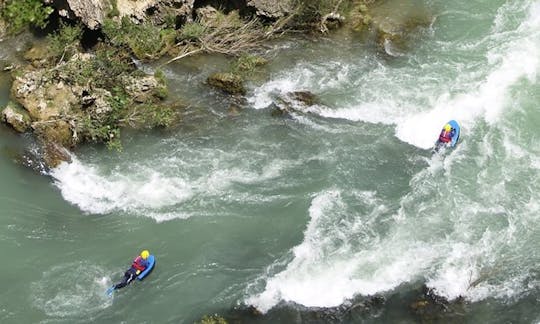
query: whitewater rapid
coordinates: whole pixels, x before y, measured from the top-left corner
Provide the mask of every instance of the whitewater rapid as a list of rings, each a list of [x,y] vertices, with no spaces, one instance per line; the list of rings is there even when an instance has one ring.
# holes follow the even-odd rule
[[[408,194],[401,198],[400,206],[387,232],[379,232],[371,225],[384,217],[385,202],[377,198],[377,192],[358,193],[356,200],[370,206],[367,214],[358,214],[344,203],[342,196],[350,194],[347,188],[335,188],[323,191],[314,196],[309,211],[309,220],[302,243],[292,249],[291,254],[274,265],[249,288],[246,302],[265,312],[282,301],[315,307],[331,307],[340,305],[356,295],[366,296],[388,292],[405,283],[424,282],[438,294],[451,300],[462,296],[474,302],[487,298],[510,298],[524,294],[539,283],[530,277],[539,254],[535,252],[530,260],[527,244],[538,244],[534,239],[538,235],[540,187],[536,181],[530,182],[523,174],[538,174],[538,143],[515,137],[519,129],[511,122],[522,109],[514,90],[517,85],[531,85],[537,82],[540,52],[540,2],[513,2],[503,4],[492,18],[491,31],[476,42],[433,41],[441,51],[484,52],[484,57],[465,66],[460,62],[445,61],[431,62],[431,68],[421,64],[401,69],[397,77],[394,71],[383,65],[376,66],[360,80],[344,80],[359,85],[359,92],[370,91],[369,100],[314,109],[310,113],[329,118],[394,125],[396,138],[420,148],[429,150],[446,120],[457,119],[462,126],[462,139],[457,149],[445,156],[436,155],[426,161],[428,166],[413,177]],[[292,72],[285,72],[256,90],[251,100],[255,108],[267,108],[272,97],[292,91],[311,89],[321,93],[337,85],[312,76],[327,67],[299,64]],[[454,69],[455,77],[444,84],[435,81],[441,68]],[[359,69],[352,65],[338,67],[337,83],[342,75],[353,75]],[[412,81],[418,88],[412,89],[403,83]],[[526,195],[515,194],[515,185]],[[523,21],[514,26],[518,14]],[[434,38],[438,34],[435,22]],[[518,164],[518,171],[511,171]]]
[[[233,124],[226,134],[202,136],[149,141],[144,159],[133,150],[104,168],[99,158],[75,158],[50,172],[64,199],[89,214],[118,214],[151,218],[158,222],[177,221],[213,213],[228,215],[230,206],[269,208],[271,204],[289,205],[308,196],[309,204],[305,211],[307,223],[300,243],[276,258],[257,278],[249,278],[243,302],[265,312],[284,301],[315,307],[337,306],[358,295],[385,294],[406,283],[424,283],[438,294],[451,299],[462,297],[475,301],[491,298],[514,298],[530,291],[538,282],[531,274],[540,257],[534,248],[540,235],[540,185],[534,179],[540,167],[538,136],[526,123],[536,116],[535,103],[527,100],[529,89],[536,87],[540,53],[540,2],[515,1],[505,3],[494,13],[458,11],[442,8],[422,43],[407,56],[392,61],[360,50],[345,56],[317,57],[296,63],[272,74],[268,82],[250,87],[247,104],[256,112],[266,112],[275,98],[292,91],[308,90],[321,97],[322,104],[310,108],[308,114],[293,114],[294,127],[312,130],[298,135],[288,121],[272,121],[259,127],[256,121],[248,126]],[[336,157],[336,136],[351,137],[371,126],[380,131],[390,129],[396,142],[362,143],[358,145],[376,145],[402,159],[397,164],[416,168],[409,181],[407,192],[391,201],[383,188],[366,189],[351,176],[354,170],[343,171],[337,181],[314,191],[302,187],[302,181],[318,184],[327,179],[325,173],[344,167],[369,169],[369,160],[343,154],[339,158],[349,157],[353,163],[345,164]],[[452,118],[462,124],[462,136],[455,150],[432,156],[429,152],[443,124]],[[475,19],[490,21],[490,29],[470,35],[446,35],[444,27],[457,17],[474,29]],[[322,175],[313,176],[304,168],[320,167]],[[63,312],[62,301],[70,296],[61,296],[54,312]],[[405,158],[392,150],[407,151]],[[97,299],[93,307],[105,307]],[[301,137],[307,133],[315,139]]]

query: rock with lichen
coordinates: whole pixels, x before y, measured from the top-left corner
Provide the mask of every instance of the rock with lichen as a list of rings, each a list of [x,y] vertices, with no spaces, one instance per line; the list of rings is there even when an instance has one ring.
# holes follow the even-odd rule
[[[160,24],[164,23],[169,17],[186,21],[191,20],[191,16],[194,4],[194,0],[140,0],[136,1],[130,0],[66,0],[62,1],[52,0],[45,0],[45,3],[54,6],[60,16],[73,20],[78,20],[89,29],[94,30],[101,28],[105,19],[110,16],[127,17],[136,22],[152,21],[153,23]]]
[[[215,73],[209,76],[207,80],[208,84],[212,86],[220,89],[230,94],[245,94],[246,92],[243,83],[243,79],[239,75],[228,72],[223,73]]]
[[[247,6],[253,9],[258,16],[268,19],[272,20],[276,20],[285,16],[293,12],[293,2],[290,0],[284,0],[280,1],[276,0],[247,0]]]
[[[23,110],[17,107],[14,103],[10,102],[2,111],[1,116],[3,121],[8,124],[12,126],[16,131],[21,132],[26,132],[30,128],[31,122],[29,115]]]
[[[122,120],[127,120],[128,115],[134,116],[133,110],[138,109],[137,122],[162,125],[169,121],[171,113],[157,110],[161,107],[157,103],[166,96],[164,80],[151,75],[129,72],[135,70],[123,70],[116,75],[109,75],[110,69],[94,70],[106,64],[112,64],[111,57],[104,58],[88,53],[77,53],[68,60],[53,66],[40,66],[32,63],[13,72],[14,79],[11,90],[11,98],[22,106],[18,112],[13,104],[9,106],[3,111],[2,120],[19,131],[31,130],[41,144],[42,157],[47,167],[55,167],[62,161],[70,161],[69,150],[84,141],[107,142],[117,140],[118,128],[123,126]],[[29,61],[39,60],[42,55],[33,55],[38,52],[30,52],[25,55]],[[116,78],[114,82],[108,82],[107,76]],[[120,66],[111,65],[112,70]]]

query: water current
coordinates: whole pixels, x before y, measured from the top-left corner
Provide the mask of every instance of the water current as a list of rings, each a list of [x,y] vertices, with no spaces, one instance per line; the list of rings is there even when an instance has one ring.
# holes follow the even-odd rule
[[[83,147],[74,152],[73,160],[41,176],[14,163],[11,152],[27,146],[30,139],[0,127],[0,203],[0,236],[4,265],[1,275],[0,321],[4,323],[152,322],[159,323],[192,323],[205,314],[226,313],[233,307],[251,304],[267,316],[243,318],[244,322],[299,322],[290,309],[339,307],[361,296],[382,296],[386,301],[379,312],[367,314],[356,322],[413,322],[418,320],[408,307],[416,288],[423,285],[449,300],[463,299],[466,306],[457,321],[472,323],[485,322],[540,323],[540,113],[540,89],[537,74],[540,69],[540,1],[523,0],[457,1],[424,0],[434,20],[431,25],[414,32],[405,52],[390,57],[355,33],[340,32],[317,39],[295,38],[275,44],[269,66],[248,84],[247,105],[236,114],[229,113],[230,98],[203,85],[208,74],[228,67],[226,58],[204,56],[191,58],[164,67],[172,95],[182,97],[190,105],[181,124],[172,130],[138,133],[123,132],[123,150],[120,154],[101,147]],[[132,257],[145,247],[157,256],[157,267],[150,277],[108,297],[103,293],[110,284],[119,280]],[[308,113],[293,113],[290,118],[272,116],[270,107],[277,97],[291,91],[310,91],[319,97],[321,103],[310,108]],[[433,155],[430,150],[443,124],[453,118],[461,124],[462,134],[456,149]],[[8,101],[10,81],[6,73],[0,75],[0,105]],[[18,47],[3,41],[0,50],[0,59],[15,55]],[[404,2],[393,1],[393,8]]]

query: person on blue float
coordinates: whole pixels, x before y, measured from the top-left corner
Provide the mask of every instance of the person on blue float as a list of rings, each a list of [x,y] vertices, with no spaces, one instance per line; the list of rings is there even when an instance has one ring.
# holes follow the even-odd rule
[[[150,254],[148,250],[143,250],[133,261],[131,267],[124,274],[123,280],[119,283],[113,286],[114,290],[122,288],[126,286],[132,282],[139,274],[147,268],[149,264],[148,262],[148,258]]]
[[[450,124],[446,124],[441,132],[439,136],[439,141],[444,143],[448,143],[451,142],[453,137],[455,133],[455,129],[452,128]]]

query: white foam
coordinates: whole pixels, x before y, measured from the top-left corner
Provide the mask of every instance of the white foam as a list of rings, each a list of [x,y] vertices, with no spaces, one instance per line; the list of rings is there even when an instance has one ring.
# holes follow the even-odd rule
[[[521,294],[528,289],[524,283],[528,277],[528,268],[506,261],[502,249],[521,255],[528,255],[517,242],[524,239],[535,240],[533,229],[538,223],[538,185],[532,184],[522,191],[531,196],[528,202],[513,200],[508,183],[517,182],[513,172],[503,172],[503,166],[530,161],[530,169],[535,167],[535,159],[530,157],[530,148],[515,144],[515,139],[507,135],[500,136],[506,155],[499,155],[498,137],[489,132],[484,138],[485,144],[480,146],[480,157],[476,159],[478,170],[476,194],[472,195],[458,185],[468,173],[453,166],[465,161],[465,154],[455,154],[443,158],[435,156],[429,161],[429,167],[413,177],[410,193],[400,200],[401,207],[393,218],[395,222],[386,236],[374,235],[358,246],[353,241],[359,234],[336,226],[342,221],[344,213],[351,213],[340,189],[334,189],[318,194],[313,200],[309,210],[310,218],[302,243],[292,249],[292,259],[280,272],[272,265],[257,293],[253,293],[245,300],[265,313],[281,301],[295,302],[306,306],[323,307],[337,306],[358,294],[371,295],[394,289],[404,283],[423,281],[438,294],[449,299],[464,297],[473,302],[487,298],[510,298]],[[491,47],[487,54],[488,65],[481,79],[475,70],[466,90],[452,93],[445,90],[432,100],[432,108],[424,109],[418,106],[402,104],[399,112],[393,98],[376,98],[368,103],[337,109],[321,109],[317,112],[322,116],[360,121],[397,124],[396,135],[405,141],[422,148],[430,148],[444,123],[452,118],[461,122],[465,135],[482,118],[488,125],[500,122],[506,111],[512,108],[510,90],[523,78],[535,83],[539,66],[540,1],[536,1],[529,7],[529,16],[515,31],[503,32],[498,18],[493,33],[483,42]],[[347,223],[349,230],[362,228],[365,215],[355,215],[358,219],[355,224]],[[500,10],[498,16],[507,14],[511,6]],[[484,217],[492,217],[491,226],[486,226]],[[383,113],[375,112],[383,107],[387,108]],[[458,149],[468,149],[465,142]],[[493,162],[495,157],[506,160]]]
[[[406,142],[425,149],[432,147],[434,140],[438,135],[443,124],[448,120],[455,119],[464,127],[463,131],[467,132],[467,127],[472,125],[476,119],[481,117],[491,124],[497,123],[504,108],[508,106],[508,90],[521,79],[526,77],[534,83],[538,71],[540,51],[539,45],[540,19],[538,19],[539,3],[535,2],[532,6],[527,20],[519,26],[518,30],[510,34],[504,32],[500,35],[496,33],[489,36],[493,47],[487,54],[488,61],[493,70],[482,80],[477,84],[471,84],[470,91],[453,96],[443,93],[435,102],[433,109],[409,116],[399,121],[396,131],[397,137]],[[509,14],[504,11],[498,15]],[[501,28],[496,25],[494,31]]]
[[[352,193],[359,203],[372,211],[366,215],[349,215],[353,212],[348,209],[340,191],[333,189],[321,193],[315,196],[309,209],[310,221],[304,234],[305,240],[293,249],[293,259],[285,269],[267,280],[264,291],[249,298],[247,302],[256,306],[259,310],[266,312],[280,301],[292,301],[307,306],[329,307],[339,305],[348,299],[359,293],[367,295],[393,288],[402,281],[410,279],[422,268],[422,264],[414,260],[417,254],[427,255],[431,253],[421,246],[407,250],[395,246],[391,248],[378,246],[377,241],[370,229],[373,224],[386,210],[374,192],[364,192]],[[355,252],[356,244],[374,244],[367,251]]]
[[[482,118],[492,124],[497,123],[508,102],[508,92],[514,84],[523,78],[535,81],[540,61],[539,35],[540,19],[536,16],[540,5],[536,2],[531,5],[529,16],[516,30],[506,31],[502,27],[516,19],[512,16],[516,9],[516,4],[503,6],[496,17],[493,28],[493,33],[478,43],[462,46],[469,46],[468,51],[484,51],[486,46],[490,49],[486,54],[488,65],[473,65],[474,68],[485,67],[485,71],[470,70],[470,66],[463,68],[461,63],[441,63],[441,68],[459,69],[462,74],[454,82],[463,84],[463,90],[456,93],[453,85],[432,85],[432,80],[436,75],[417,75],[418,71],[403,69],[404,76],[394,75],[395,71],[381,64],[376,66],[369,72],[358,72],[355,65],[344,65],[337,67],[329,67],[330,63],[312,65],[300,64],[291,70],[283,73],[255,90],[249,101],[257,109],[269,107],[275,97],[292,91],[309,90],[317,93],[329,89],[337,93],[340,87],[358,84],[360,102],[338,107],[315,109],[310,112],[329,118],[338,118],[373,123],[396,124],[395,134],[399,139],[421,148],[427,149],[432,147],[444,123],[453,119],[457,120],[463,127],[464,136],[478,119]],[[411,78],[419,78],[417,87],[410,87]],[[336,79],[327,78],[328,74],[336,74]],[[438,74],[438,70],[433,69],[427,73]],[[361,78],[359,82],[350,78]],[[504,18],[510,15],[514,20]]]
[[[103,174],[97,167],[81,163],[76,157],[72,157],[72,163],[64,163],[49,173],[55,178],[55,184],[60,190],[64,199],[76,205],[84,211],[97,214],[103,214],[118,210],[125,210],[136,211],[140,209],[154,209],[177,204],[191,198],[194,190],[182,179],[177,177],[165,177],[157,171],[145,169],[141,169],[137,177],[130,177],[130,174],[117,173],[109,174]]]
[[[94,214],[105,214],[117,211],[126,211],[133,214],[152,218],[159,222],[175,219],[183,219],[191,217],[195,213],[183,210],[179,206],[194,198],[217,196],[224,196],[228,199],[236,199],[228,193],[230,187],[236,184],[250,185],[270,180],[280,176],[283,171],[300,162],[276,159],[270,160],[265,163],[260,171],[248,169],[249,161],[244,165],[228,167],[225,162],[218,167],[213,167],[201,175],[195,173],[190,175],[189,170],[179,170],[173,167],[180,162],[172,162],[172,171],[166,165],[160,169],[154,169],[146,166],[155,164],[151,161],[140,161],[129,169],[137,169],[136,174],[127,170],[117,169],[111,172],[107,172],[94,165],[81,162],[76,156],[72,156],[72,163],[64,163],[50,171],[50,175],[55,179],[54,183],[59,188],[64,199],[79,207],[83,211]],[[215,151],[217,161],[210,160],[211,165],[229,158],[227,153],[223,157],[219,151]],[[202,167],[198,162],[195,166]],[[190,166],[184,163],[186,169]],[[240,197],[242,193],[234,195]],[[249,201],[248,197],[243,198]]]

